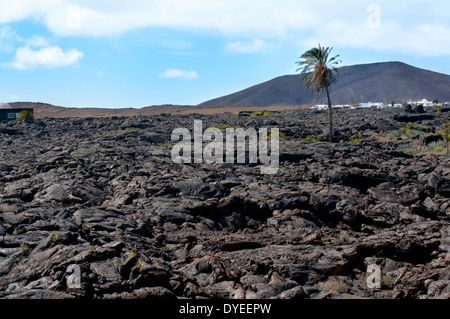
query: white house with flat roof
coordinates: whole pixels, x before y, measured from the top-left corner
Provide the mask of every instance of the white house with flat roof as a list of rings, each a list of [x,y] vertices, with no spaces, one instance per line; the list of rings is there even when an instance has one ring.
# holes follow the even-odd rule
[[[310,110],[326,110],[328,107],[328,105],[323,104],[320,104],[310,107]]]
[[[359,108],[385,108],[390,106],[385,104],[381,102],[368,102],[366,103],[359,103]]]
[[[422,104],[425,107],[430,107],[434,105],[435,103],[434,104],[431,100],[431,102],[426,99],[423,99],[419,101],[411,101],[411,100],[407,102],[407,104],[414,105],[418,105]]]

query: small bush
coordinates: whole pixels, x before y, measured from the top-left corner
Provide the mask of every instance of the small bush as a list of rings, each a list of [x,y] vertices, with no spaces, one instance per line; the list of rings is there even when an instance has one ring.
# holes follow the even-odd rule
[[[406,130],[417,130],[419,131],[424,129],[420,126],[416,125],[412,123],[408,123],[406,126]]]
[[[218,129],[223,130],[229,128],[235,129],[237,128],[236,126],[226,125],[216,125],[214,126],[209,127],[205,130],[216,129]]]
[[[319,142],[321,141],[320,137],[315,137],[307,136],[304,140],[303,138],[303,142]]]
[[[438,142],[432,142],[428,144],[428,147],[432,150],[434,150],[438,148],[439,147]]]
[[[21,254],[26,255],[26,256],[30,254],[31,250],[30,246],[27,244],[23,242],[22,242],[20,246],[20,250]]]
[[[272,132],[268,135],[267,134],[267,132],[264,132],[262,133],[264,137],[267,137],[268,136],[269,138],[276,137],[280,138],[284,138],[286,137],[284,133],[278,132]]]
[[[285,136],[285,134],[280,132],[274,133],[276,132],[272,133],[268,136],[270,137],[273,138],[271,137],[275,137],[284,138]]]
[[[315,287],[325,292],[326,293],[334,295],[338,295],[346,293],[348,293],[350,290],[354,285],[354,284],[351,278],[342,276],[338,276],[334,277],[329,277],[326,281],[317,283]]]
[[[410,131],[415,131],[415,134],[418,135],[424,135],[424,129],[420,126],[416,125],[412,123],[408,123],[404,129],[393,131],[390,133],[395,137],[401,138],[402,137],[408,137],[411,135],[407,133]]]
[[[425,132],[423,131],[416,131],[416,135],[420,136],[424,136],[425,134]]]
[[[391,142],[395,142],[397,139],[398,138],[393,135],[392,136],[392,132],[386,133],[382,132],[384,133],[373,133],[371,137],[371,138],[376,140],[377,142],[384,143]]]
[[[397,151],[414,156],[418,155],[420,151],[415,148],[407,148],[409,149],[403,148],[398,148]]]
[[[34,121],[34,117],[33,112],[24,110],[25,111],[20,112],[19,116],[15,119],[17,120],[15,121],[22,122],[30,123]]]
[[[444,147],[437,147],[431,151],[434,153],[440,153],[444,151],[445,150]]]
[[[355,137],[356,136],[351,136],[349,139],[350,142],[353,143],[357,144],[362,143],[365,139],[361,136],[363,135],[359,134]]]
[[[450,122],[448,122],[445,124],[445,128],[441,128],[434,134],[439,135],[443,138],[445,142],[445,146],[447,150],[447,154],[449,154],[450,152]]]
[[[439,129],[435,134],[436,135],[440,135],[444,140],[445,141],[449,141],[450,139],[450,122],[448,123],[447,124],[445,128],[443,128]]]
[[[135,267],[137,269],[142,269],[144,262],[141,257],[139,257]]]

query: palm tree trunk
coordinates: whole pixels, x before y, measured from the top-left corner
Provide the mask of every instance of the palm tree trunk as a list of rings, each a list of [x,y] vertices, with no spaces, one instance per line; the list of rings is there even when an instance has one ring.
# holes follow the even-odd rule
[[[333,111],[330,97],[329,92],[328,85],[325,89],[327,100],[328,105],[329,123],[329,142],[332,143],[334,134],[333,131]]]

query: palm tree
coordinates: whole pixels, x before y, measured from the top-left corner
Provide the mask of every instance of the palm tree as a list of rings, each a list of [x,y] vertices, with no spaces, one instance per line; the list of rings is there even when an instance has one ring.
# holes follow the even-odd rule
[[[328,47],[326,48],[320,46],[319,44],[318,48],[313,48],[305,52],[299,59],[303,59],[295,63],[299,66],[297,72],[301,70],[300,77],[301,77],[301,81],[306,88],[310,88],[312,87],[317,97],[318,97],[324,90],[327,98],[329,119],[329,141],[333,142],[333,117],[332,106],[329,91],[330,85],[336,83],[338,79],[338,72],[336,67],[341,61],[337,60],[338,56],[330,58],[330,53],[333,49]]]

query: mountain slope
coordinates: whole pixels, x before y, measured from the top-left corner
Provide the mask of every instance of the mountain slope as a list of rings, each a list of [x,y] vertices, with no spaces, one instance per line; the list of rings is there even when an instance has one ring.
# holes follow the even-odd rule
[[[378,63],[349,66],[339,68],[339,82],[331,87],[331,98],[333,104],[357,104],[363,102],[381,102],[388,103],[392,100],[398,103],[421,99],[445,101],[450,101],[450,75],[438,73],[418,68],[399,62],[384,62]],[[238,92],[201,103],[200,105],[221,106],[262,106],[297,105],[319,103],[326,103],[325,95],[316,98],[311,90],[305,90],[301,83],[298,75],[285,75],[248,88]]]

